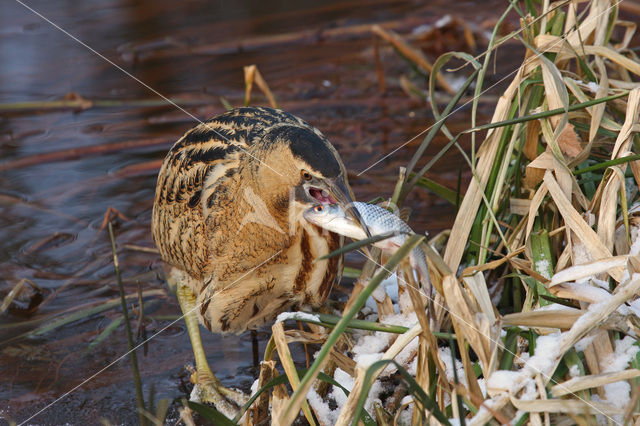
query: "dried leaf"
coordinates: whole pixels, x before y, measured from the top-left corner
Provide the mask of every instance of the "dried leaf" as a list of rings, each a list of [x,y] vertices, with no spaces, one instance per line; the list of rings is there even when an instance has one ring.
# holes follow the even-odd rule
[[[563,153],[571,157],[575,157],[579,155],[582,150],[581,139],[579,135],[575,131],[574,127],[571,123],[567,123],[562,131],[558,137],[558,144]]]
[[[526,157],[532,162],[538,155],[539,135],[541,130],[540,127],[540,123],[538,120],[528,121],[526,128],[526,136],[525,143],[523,148],[523,152]]]

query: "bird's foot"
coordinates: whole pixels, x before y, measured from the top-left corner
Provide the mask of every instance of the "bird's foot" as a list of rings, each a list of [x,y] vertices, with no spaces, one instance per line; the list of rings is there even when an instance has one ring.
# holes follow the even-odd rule
[[[205,403],[213,404],[217,410],[232,420],[249,399],[249,396],[240,391],[224,387],[218,379],[212,374],[202,374],[202,372],[197,372],[192,375],[191,380],[195,384],[189,400]]]

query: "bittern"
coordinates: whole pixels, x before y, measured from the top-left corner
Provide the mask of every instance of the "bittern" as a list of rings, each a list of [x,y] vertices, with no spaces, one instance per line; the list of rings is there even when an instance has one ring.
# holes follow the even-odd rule
[[[238,404],[239,394],[223,387],[208,365],[200,338],[198,322],[210,331],[220,333],[238,333],[264,325],[287,309],[304,306],[317,307],[326,299],[333,285],[341,277],[342,261],[340,257],[314,262],[318,258],[340,247],[341,237],[309,223],[302,216],[303,211],[313,205],[337,203],[346,207],[355,216],[359,215],[349,206],[353,198],[344,166],[337,151],[319,131],[298,117],[276,109],[247,107],[231,110],[191,129],[173,145],[165,159],[158,176],[152,220],[153,237],[164,261],[172,267],[171,274],[178,283],[177,295],[187,326],[196,361],[196,385],[200,387],[200,398],[228,412]]]

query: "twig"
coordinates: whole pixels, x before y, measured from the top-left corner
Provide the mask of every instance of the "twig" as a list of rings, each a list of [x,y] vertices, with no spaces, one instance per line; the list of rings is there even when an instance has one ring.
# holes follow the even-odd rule
[[[138,413],[139,419],[142,426],[146,425],[146,419],[143,413],[145,411],[144,396],[143,398],[142,388],[136,353],[133,340],[131,327],[129,319],[127,306],[124,289],[122,281],[117,254],[112,223],[108,222],[108,229],[112,250],[114,267],[119,288],[121,302],[126,330],[129,351],[130,355],[136,393]]]
[[[114,152],[121,152],[125,150],[153,146],[167,146],[172,142],[165,137],[161,138],[157,138],[127,141],[83,147],[79,148],[74,148],[29,156],[0,163],[0,171],[12,170],[28,166],[60,161],[66,161],[80,158],[84,158],[91,155],[99,155]]]

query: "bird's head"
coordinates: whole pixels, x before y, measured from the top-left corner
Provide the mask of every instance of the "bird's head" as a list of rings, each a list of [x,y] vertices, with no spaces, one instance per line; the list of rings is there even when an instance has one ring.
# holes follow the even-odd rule
[[[340,204],[366,230],[366,228],[358,212],[352,205],[354,197],[348,182],[346,170],[338,153],[328,140],[316,129],[310,126],[283,123],[266,129],[262,139],[249,154],[254,155],[253,161],[256,180],[265,191],[273,192],[272,198],[281,200],[280,205],[284,204],[282,198],[285,197],[288,202],[294,201],[303,210],[317,204]]]

